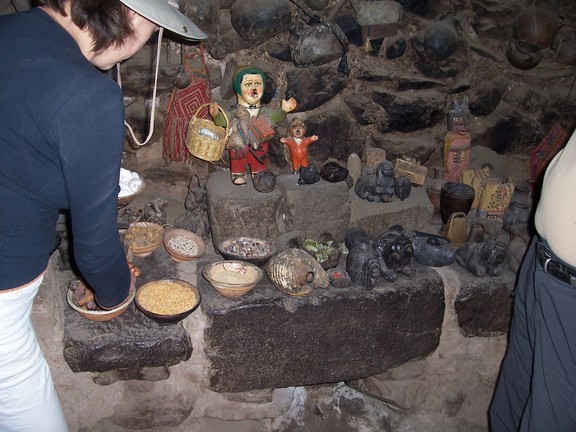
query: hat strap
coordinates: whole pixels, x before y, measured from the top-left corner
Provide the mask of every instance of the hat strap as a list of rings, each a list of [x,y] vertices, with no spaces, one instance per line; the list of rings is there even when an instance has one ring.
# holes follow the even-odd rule
[[[144,142],[140,142],[136,137],[132,128],[126,120],[124,123],[128,129],[133,140],[138,146],[142,146],[148,143],[151,138],[153,134],[154,128],[156,101],[157,85],[160,59],[162,38],[163,32],[163,28],[161,27],[159,28],[158,37],[156,59],[155,75],[151,106],[149,132],[147,137]],[[117,79],[118,85],[121,87],[120,63],[117,63],[116,67],[118,72]]]

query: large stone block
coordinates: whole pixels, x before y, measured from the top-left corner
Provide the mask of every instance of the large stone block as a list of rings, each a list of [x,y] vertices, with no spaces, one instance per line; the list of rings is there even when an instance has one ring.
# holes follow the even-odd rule
[[[383,281],[373,290],[367,291],[358,285],[344,289],[332,288],[317,290],[307,297],[292,297],[281,292],[265,278],[251,291],[239,299],[231,300],[222,297],[203,279],[198,284],[202,294],[202,310],[209,324],[204,333],[205,353],[211,365],[207,375],[210,389],[220,392],[238,392],[259,389],[295,386],[335,382],[366,377],[381,373],[388,368],[430,353],[438,346],[445,307],[443,283],[439,275],[429,268],[417,265],[417,275],[412,279],[402,277],[394,284]]]
[[[283,195],[282,215],[283,227],[283,232],[300,231],[304,232],[307,237],[316,239],[322,234],[328,232],[336,239],[342,242],[348,227],[351,212],[347,184],[343,182],[333,183],[322,180],[310,185],[297,185],[298,176],[290,175],[281,175],[277,177],[277,185]]]
[[[103,372],[121,369],[171,366],[189,358],[192,353],[191,341],[181,323],[170,325],[156,323],[141,313],[132,303],[123,314],[107,322],[96,322],[87,320],[69,307],[64,308],[64,358],[74,372]],[[148,257],[135,259],[134,263],[142,269],[142,275],[139,279],[138,286],[152,280],[178,277],[177,267],[163,248],[159,248]]]
[[[458,273],[460,281],[460,289],[454,302],[454,306],[459,326],[466,337],[481,336],[490,337],[504,334],[508,332],[511,318],[512,306],[512,293],[514,289],[516,275],[507,268],[503,269],[502,275],[498,277],[477,277],[458,265],[453,264],[453,268]]]
[[[218,244],[228,238],[242,236],[259,238],[274,242],[281,232],[278,218],[281,214],[280,208],[282,200],[282,195],[278,187],[268,193],[262,193],[255,190],[249,176],[246,185],[239,186],[232,183],[229,172],[223,171],[217,171],[210,174],[206,184],[208,215],[210,222],[213,245],[216,250]]]
[[[351,207],[350,227],[361,227],[371,235],[379,235],[386,231],[393,225],[397,224],[401,225],[406,229],[429,232],[429,226],[428,222],[432,215],[433,207],[426,193],[426,186],[418,187],[413,186],[409,197],[402,201],[396,197],[389,203],[383,203],[371,202],[359,198],[352,188],[349,190]]]

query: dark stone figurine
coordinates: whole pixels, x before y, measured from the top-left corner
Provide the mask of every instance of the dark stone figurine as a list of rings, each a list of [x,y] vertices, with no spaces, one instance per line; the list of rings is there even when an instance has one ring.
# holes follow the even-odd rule
[[[372,290],[376,285],[381,273],[381,258],[377,251],[372,247],[370,243],[359,243],[352,247],[349,251],[346,263],[346,269],[353,283],[362,285],[366,290]]]
[[[300,168],[299,178],[297,182],[299,185],[310,184],[314,184],[320,180],[320,173],[316,168],[314,164],[311,164],[306,167]]]
[[[188,193],[184,203],[185,211],[178,216],[174,222],[174,228],[179,228],[188,230],[193,232],[200,236],[205,241],[209,240],[211,236],[210,225],[207,213],[207,193],[204,187],[202,187],[198,176],[195,174],[191,177],[188,189]]]
[[[467,242],[457,249],[455,259],[458,264],[466,269],[471,273],[478,277],[483,277],[487,275],[494,277],[500,276],[502,272],[500,266],[506,261],[506,246],[499,242],[492,240],[487,240],[478,243],[471,241]]]
[[[414,254],[414,250],[412,242],[415,235],[413,231],[409,231],[396,224],[387,231],[379,236],[376,243],[376,248],[379,251],[388,270],[388,274],[383,275],[388,280],[396,280],[398,276],[397,274],[401,273],[409,277],[415,276],[415,271],[411,264]]]
[[[379,248],[378,239],[370,236],[361,228],[353,228],[347,231],[345,238],[345,244],[349,251],[346,263],[346,268],[353,283],[361,284],[365,288],[370,290],[375,287],[380,276],[383,276],[388,282],[395,282],[399,276],[396,271],[388,267]]]
[[[403,200],[409,196],[411,191],[411,180],[405,176],[401,176],[395,179],[394,172],[394,165],[389,161],[384,161],[377,166],[375,171],[365,167],[363,172],[354,185],[354,190],[360,198],[372,202],[379,202],[388,203],[392,201],[395,196]]]
[[[343,181],[348,177],[348,170],[336,162],[328,162],[321,168],[320,172],[320,176],[323,180],[334,183],[338,182]]]

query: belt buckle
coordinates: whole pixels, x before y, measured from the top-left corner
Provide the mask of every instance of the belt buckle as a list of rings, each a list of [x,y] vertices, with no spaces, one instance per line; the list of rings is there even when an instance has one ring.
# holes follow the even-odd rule
[[[549,274],[548,265],[552,260],[552,258],[550,257],[546,257],[546,259],[543,264],[544,273]]]

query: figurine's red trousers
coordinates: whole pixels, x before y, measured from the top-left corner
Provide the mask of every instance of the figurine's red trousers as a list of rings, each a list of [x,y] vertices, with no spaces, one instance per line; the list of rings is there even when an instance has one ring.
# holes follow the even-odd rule
[[[265,141],[262,146],[254,151],[254,152],[263,162],[258,161],[256,157],[251,153],[247,144],[244,148],[237,150],[229,150],[230,160],[230,166],[231,174],[245,174],[248,165],[252,174],[260,173],[267,169],[267,164],[269,143]]]

